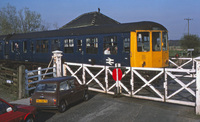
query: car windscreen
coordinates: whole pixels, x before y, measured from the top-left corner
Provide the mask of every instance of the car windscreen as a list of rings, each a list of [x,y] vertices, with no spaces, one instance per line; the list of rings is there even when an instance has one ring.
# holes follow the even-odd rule
[[[52,83],[46,83],[42,84],[38,84],[36,87],[35,92],[55,92],[56,90],[57,85]]]

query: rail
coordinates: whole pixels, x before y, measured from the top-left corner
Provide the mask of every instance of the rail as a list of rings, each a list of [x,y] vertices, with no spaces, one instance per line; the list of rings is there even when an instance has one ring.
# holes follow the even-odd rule
[[[25,70],[25,91],[26,95],[29,95],[29,91],[35,89],[36,87],[36,83],[37,83],[41,80],[45,78],[47,75],[47,79],[49,77],[56,77],[56,73],[55,71],[56,67],[44,68],[43,69],[40,67],[39,66],[37,70],[33,70],[31,71]]]

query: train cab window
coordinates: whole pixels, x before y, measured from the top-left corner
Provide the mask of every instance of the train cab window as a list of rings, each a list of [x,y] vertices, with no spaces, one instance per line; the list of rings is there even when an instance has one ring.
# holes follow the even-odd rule
[[[107,36],[109,37],[104,37],[104,55],[117,54],[118,51],[117,48],[118,50],[117,45],[117,37],[115,36]]]
[[[23,52],[26,53],[27,53],[27,41],[23,41]]]
[[[124,38],[123,43],[123,51],[127,53],[131,52],[130,51],[130,38]]]
[[[137,51],[140,52],[146,52],[150,50],[150,38],[149,34],[150,36],[149,32],[138,32],[137,35]]]
[[[168,39],[167,32],[163,32],[162,37],[162,47],[163,51],[166,51],[168,47],[167,48],[168,44],[167,43]]]
[[[53,40],[51,42],[51,49],[52,51],[59,50],[60,50],[60,41],[57,39]]]
[[[161,33],[159,32],[153,32],[152,35],[152,50],[155,51],[161,51]]]
[[[97,54],[98,52],[98,38],[86,38],[86,53],[91,54]]]
[[[74,52],[73,48],[74,50],[74,39],[65,39],[64,42],[64,53],[73,53]]]
[[[82,40],[77,40],[77,44],[78,52],[82,52]]]

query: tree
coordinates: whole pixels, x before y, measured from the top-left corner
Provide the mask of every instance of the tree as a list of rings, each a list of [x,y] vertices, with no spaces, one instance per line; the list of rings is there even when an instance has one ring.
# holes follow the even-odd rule
[[[186,49],[192,49],[190,48],[194,49],[194,54],[197,54],[200,46],[200,38],[196,35],[185,35],[181,38],[180,42],[181,46]]]
[[[47,30],[48,28],[48,26],[42,21],[41,16],[41,15],[33,11],[31,11],[27,8],[22,9],[18,11],[17,12],[15,7],[8,4],[7,7],[1,9],[0,12],[0,35],[10,34],[15,33],[26,33],[30,32],[39,31]]]

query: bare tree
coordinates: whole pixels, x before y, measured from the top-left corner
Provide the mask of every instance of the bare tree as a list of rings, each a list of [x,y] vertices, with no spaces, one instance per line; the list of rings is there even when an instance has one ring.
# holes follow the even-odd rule
[[[42,21],[41,17],[42,16],[34,11],[31,11],[27,8],[22,9],[17,12],[15,7],[8,4],[6,7],[1,9],[0,12],[0,35],[10,34],[15,33],[26,33],[30,32],[39,31],[47,30],[48,28],[48,26]]]

